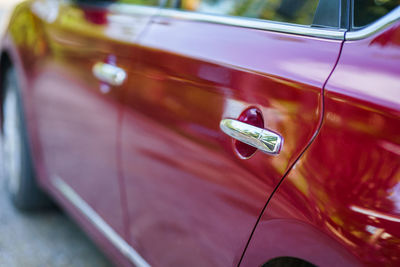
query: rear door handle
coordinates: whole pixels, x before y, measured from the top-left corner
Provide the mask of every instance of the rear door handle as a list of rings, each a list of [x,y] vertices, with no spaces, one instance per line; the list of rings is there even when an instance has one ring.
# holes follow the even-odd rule
[[[233,138],[238,140],[251,146],[255,147],[265,153],[274,155],[280,153],[281,148],[283,141],[282,137],[277,134],[272,132],[268,130],[257,127],[251,125],[237,120],[231,119],[223,119],[220,123],[220,127],[222,131]]]
[[[95,77],[101,81],[109,84],[114,86],[118,86],[122,85],[125,80],[127,76],[126,72],[123,69],[113,65],[101,62],[98,62],[93,66],[92,71]]]

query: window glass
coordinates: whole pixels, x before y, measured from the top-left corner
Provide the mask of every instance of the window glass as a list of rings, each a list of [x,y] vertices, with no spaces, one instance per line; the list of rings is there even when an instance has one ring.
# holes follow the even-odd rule
[[[150,6],[159,6],[160,2],[160,0],[72,0],[76,2],[76,3],[83,4],[93,5],[92,4],[98,5],[102,5],[102,4],[106,5],[112,3],[121,3],[132,4]]]
[[[400,5],[400,0],[354,0],[354,11],[353,26],[357,28],[358,27],[362,27],[367,25],[377,20],[388,13],[395,8]]]
[[[139,5],[154,6],[158,6],[159,4],[159,0],[117,0],[114,2],[123,3]]]
[[[320,0],[174,0],[168,0],[169,7],[173,7],[188,11],[194,11],[212,14],[247,17],[284,22],[307,25],[311,25],[313,21],[314,15]]]

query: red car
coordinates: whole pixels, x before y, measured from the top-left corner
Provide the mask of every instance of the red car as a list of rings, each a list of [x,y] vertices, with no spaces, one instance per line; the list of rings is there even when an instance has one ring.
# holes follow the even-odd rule
[[[2,134],[10,196],[17,207],[30,210],[50,206],[52,199],[65,209],[89,234],[118,266],[160,266],[400,266],[400,9],[398,0],[254,0],[127,0],[115,1],[29,0],[16,7],[2,42],[1,65]]]

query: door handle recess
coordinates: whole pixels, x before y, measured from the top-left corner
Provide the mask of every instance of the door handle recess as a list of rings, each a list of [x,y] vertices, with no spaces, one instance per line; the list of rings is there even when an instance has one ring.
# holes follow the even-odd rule
[[[123,69],[113,65],[101,62],[98,62],[93,66],[92,71],[95,77],[101,81],[109,84],[114,86],[118,86],[122,85],[125,80],[127,76],[126,72]]]
[[[255,147],[265,153],[274,155],[279,154],[283,142],[282,137],[277,134],[272,132],[237,120],[231,119],[223,119],[220,123],[220,127],[222,131],[233,138],[238,140],[251,146]]]

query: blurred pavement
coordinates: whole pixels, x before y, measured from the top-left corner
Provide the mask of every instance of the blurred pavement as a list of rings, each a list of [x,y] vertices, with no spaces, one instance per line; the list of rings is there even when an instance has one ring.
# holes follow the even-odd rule
[[[6,190],[6,182],[3,176],[2,161],[0,152],[0,266],[15,267],[28,267],[32,266],[36,267],[49,266],[53,267],[86,266],[102,267],[111,266],[110,262],[104,256],[78,227],[64,214],[60,211],[50,211],[38,213],[23,213],[15,209],[9,199]]]

